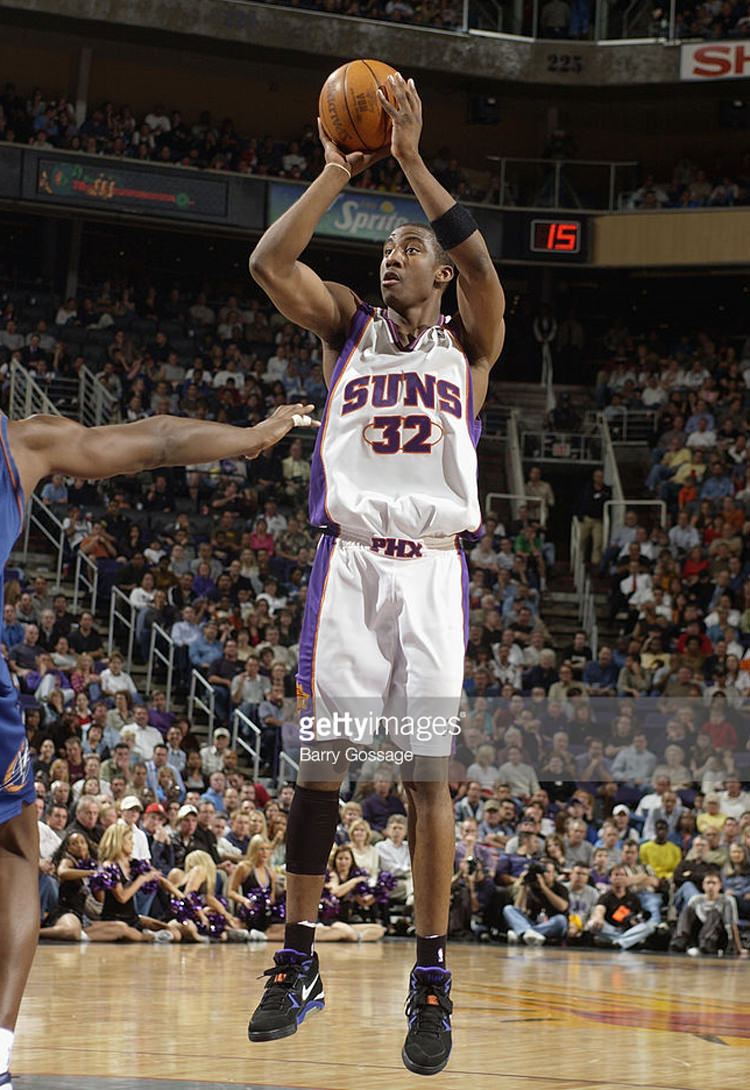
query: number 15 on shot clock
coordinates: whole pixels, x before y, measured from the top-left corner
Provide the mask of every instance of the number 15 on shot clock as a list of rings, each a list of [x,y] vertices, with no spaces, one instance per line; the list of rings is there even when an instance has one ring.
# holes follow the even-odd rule
[[[530,248],[532,252],[543,253],[577,254],[581,248],[581,221],[573,219],[566,220],[550,219],[532,219],[530,233]]]

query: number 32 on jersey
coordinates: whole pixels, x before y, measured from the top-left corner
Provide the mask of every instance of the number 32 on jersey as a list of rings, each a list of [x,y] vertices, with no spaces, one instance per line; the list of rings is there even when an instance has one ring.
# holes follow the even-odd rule
[[[380,454],[410,453],[415,454],[429,454],[433,446],[442,440],[444,433],[443,428],[428,416],[423,414],[410,414],[405,416],[379,415],[374,417],[364,429],[363,433],[365,440],[374,452]]]

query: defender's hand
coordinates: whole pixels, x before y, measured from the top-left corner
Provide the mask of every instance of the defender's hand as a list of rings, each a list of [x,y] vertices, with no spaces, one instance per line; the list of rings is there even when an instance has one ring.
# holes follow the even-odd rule
[[[275,445],[294,427],[320,427],[320,422],[313,420],[309,414],[315,410],[315,406],[311,404],[294,403],[277,407],[271,416],[256,426],[254,431],[262,437],[262,445],[261,450],[265,450]],[[259,454],[260,450],[246,457],[254,458]]]

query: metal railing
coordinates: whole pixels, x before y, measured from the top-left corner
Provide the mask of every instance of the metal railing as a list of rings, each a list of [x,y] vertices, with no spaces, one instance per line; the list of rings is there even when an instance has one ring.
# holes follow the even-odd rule
[[[215,694],[212,686],[199,670],[193,668],[191,675],[187,707],[189,720],[193,723],[196,710],[203,712],[207,719],[208,737],[212,739],[215,717]]]
[[[96,610],[99,576],[98,566],[95,562],[79,549],[76,555],[76,560],[74,578],[74,589],[72,609],[73,613],[79,613],[79,594],[82,600],[81,609],[87,608],[93,614]],[[90,599],[88,607],[83,604],[83,600],[88,595]]]
[[[609,542],[611,533],[624,522],[624,511],[642,507],[654,508],[658,509],[660,526],[665,530],[668,525],[668,511],[666,501],[653,499],[611,499],[604,503],[603,518],[602,540],[605,545]],[[614,510],[618,511],[615,516],[610,513]]]
[[[86,426],[99,426],[114,422],[119,418],[120,401],[104,387],[98,376],[84,365],[79,372],[78,399],[79,421]]]
[[[638,410],[624,409],[622,413],[607,419],[610,434],[613,442],[617,443],[640,444],[647,443],[654,438],[654,427],[656,419],[656,411],[643,409]],[[599,410],[586,410],[584,417],[584,428],[590,428],[596,425],[599,414]]]
[[[581,526],[579,519],[574,515],[571,519],[570,546],[570,565],[579,606],[578,615],[581,626],[585,632],[594,657],[596,657],[598,646],[598,628],[596,614],[596,602],[590,578],[587,571],[580,540]]]
[[[292,758],[289,754],[282,750],[279,756],[278,781],[282,782],[287,780],[296,781],[299,771],[299,763]],[[289,770],[293,773],[291,776],[287,770]]]
[[[32,525],[50,542],[55,553],[55,585],[59,586],[62,575],[64,548],[66,539],[63,524],[48,505],[46,505],[38,494],[32,492],[26,506],[26,520],[23,549],[25,554],[28,554],[30,532]]]
[[[518,410],[514,408],[511,412],[508,421],[505,451],[506,473],[506,482],[510,489],[512,494],[519,495],[524,494],[524,481],[523,466],[518,425]],[[518,507],[511,504],[512,517],[517,517]]]
[[[596,601],[589,575],[586,573],[581,594],[581,606],[579,614],[582,628],[586,633],[594,660],[598,652],[598,627],[596,613]]]
[[[236,751],[239,745],[250,757],[253,769],[253,778],[256,782],[259,776],[261,753],[261,745],[262,733],[259,727],[244,713],[237,707],[232,714],[232,736],[231,745]],[[252,737],[254,743],[247,741],[243,734]],[[245,728],[242,735],[240,731],[240,726]]]
[[[677,20],[677,6],[675,0],[655,10],[651,0],[633,0],[627,5],[616,7],[608,0],[598,0],[589,8],[580,9],[576,26],[569,18],[564,26],[556,22],[551,26],[544,11],[544,0],[534,0],[529,4],[516,0],[504,4],[497,0],[463,0],[461,11],[452,27],[444,20],[433,28],[430,23],[400,12],[399,22],[458,33],[548,41],[555,61],[550,61],[550,70],[565,73],[580,73],[582,57],[575,51],[579,48],[578,39],[606,42],[636,41],[651,42],[677,40],[681,27]],[[730,27],[726,33],[734,34],[737,27]],[[389,20],[382,16],[378,21],[388,24]],[[352,15],[360,21],[362,16]]]
[[[652,0],[631,0],[622,15],[622,38],[634,37],[643,32],[644,25],[651,26],[653,6]],[[601,14],[601,6],[596,14]]]
[[[125,670],[130,673],[132,666],[134,640],[135,636],[135,624],[137,611],[130,601],[129,597],[117,587],[112,587],[110,601],[108,637],[108,654],[111,654],[116,642],[116,624],[120,624],[125,628],[127,649],[125,657]]]
[[[581,526],[580,521],[576,515],[571,517],[570,530],[569,564],[577,592],[582,585],[585,572],[585,563],[580,539],[581,531]]]
[[[602,444],[602,458],[605,483],[609,485],[612,491],[612,498],[615,512],[611,528],[616,529],[622,523],[623,515],[622,510],[626,504],[616,456],[608,423],[601,413],[598,418]],[[603,526],[603,541],[609,541],[609,522],[605,510]]]
[[[637,161],[601,161],[548,158],[517,158],[487,155],[491,175],[489,193],[497,195],[495,200],[485,199],[485,203],[499,207],[569,209],[574,208],[595,211],[616,211],[620,203],[620,194],[633,186],[634,173],[639,165]]]
[[[524,431],[521,436],[521,445],[524,458],[539,462],[574,462],[578,464],[602,464],[602,441],[599,435],[592,435],[581,432],[572,433],[550,430],[548,431]]]
[[[164,628],[157,623],[153,623],[151,629],[146,679],[146,692],[151,694],[155,662],[161,662],[166,670],[165,690],[166,702],[165,711],[170,710],[174,669],[174,662],[175,644],[170,635]],[[166,646],[166,652],[161,648]]]
[[[507,436],[508,422],[510,416],[514,410],[506,406],[491,405],[484,407],[480,414],[483,425],[482,438],[488,438],[501,439]]]
[[[75,377],[57,375],[48,387],[50,400],[52,400],[60,414],[70,419],[79,420],[79,380]]]
[[[9,405],[9,415],[11,419],[20,420],[34,414],[46,414],[62,416],[58,409],[41,386],[27,369],[16,361],[12,360],[10,366],[11,375]]]

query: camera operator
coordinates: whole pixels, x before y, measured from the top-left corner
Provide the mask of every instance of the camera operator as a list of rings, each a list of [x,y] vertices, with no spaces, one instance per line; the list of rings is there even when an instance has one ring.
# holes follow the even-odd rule
[[[503,914],[509,929],[507,935],[508,943],[517,943],[521,937],[527,945],[542,946],[548,938],[563,939],[567,933],[568,927],[567,915],[569,902],[567,888],[558,880],[554,863],[550,861],[539,863],[532,861],[524,872],[520,875],[514,891],[514,904],[504,907]]]
[[[472,931],[483,941],[488,941],[491,934],[497,935],[502,924],[501,907],[505,900],[505,894],[494,882],[479,859],[471,857],[462,859],[452,880],[449,934],[456,936]]]
[[[481,862],[490,878],[494,878],[495,869],[493,855],[490,849],[478,843],[478,829],[476,819],[467,817],[460,826],[461,840],[456,844],[454,862],[454,869],[457,869],[464,860]]]

